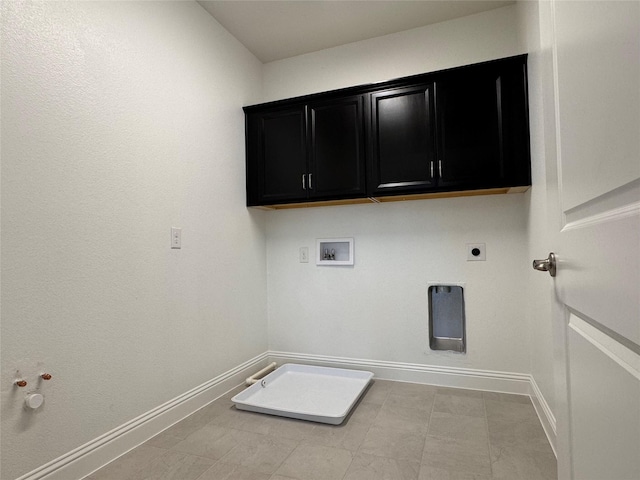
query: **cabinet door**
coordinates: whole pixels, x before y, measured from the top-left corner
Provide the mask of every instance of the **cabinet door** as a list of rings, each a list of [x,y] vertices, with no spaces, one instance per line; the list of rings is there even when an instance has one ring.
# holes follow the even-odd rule
[[[309,141],[310,161],[308,183],[310,199],[323,199],[361,197],[366,195],[365,184],[364,125],[363,100],[362,95],[316,103],[308,105],[309,119]]]
[[[438,147],[438,182],[440,187],[458,187],[466,189],[475,189],[529,184],[528,137],[526,101],[526,88],[522,61],[519,65],[499,64],[462,69],[442,77],[435,85]]]
[[[370,195],[406,193],[416,193],[427,191],[434,186],[434,134],[433,130],[432,85],[428,84],[414,87],[387,90],[371,94],[371,154],[372,160]]]
[[[253,114],[253,133],[257,140],[254,150],[249,146],[251,155],[256,159],[257,180],[254,184],[258,190],[257,204],[266,205],[298,200],[303,201],[307,199],[306,178],[305,111],[304,106],[300,106],[272,112]]]

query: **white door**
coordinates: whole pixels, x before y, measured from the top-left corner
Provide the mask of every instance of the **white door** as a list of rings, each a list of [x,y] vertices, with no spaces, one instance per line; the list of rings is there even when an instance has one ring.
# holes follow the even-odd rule
[[[555,133],[558,174],[557,190],[561,217],[557,248],[557,276],[553,279],[557,301],[562,307],[557,323],[559,357],[562,361],[558,366],[558,431],[559,477],[577,480],[640,480],[640,1],[559,1],[551,3],[553,34]]]

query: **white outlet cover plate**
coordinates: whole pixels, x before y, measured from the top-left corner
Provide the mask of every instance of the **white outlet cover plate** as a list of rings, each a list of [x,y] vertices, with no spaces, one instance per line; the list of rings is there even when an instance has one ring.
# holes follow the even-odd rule
[[[467,257],[467,261],[486,261],[486,245],[483,243],[470,243],[466,245]],[[477,256],[472,253],[476,248],[480,250],[480,252]]]
[[[172,227],[171,230],[171,248],[174,249],[181,249],[181,228]]]

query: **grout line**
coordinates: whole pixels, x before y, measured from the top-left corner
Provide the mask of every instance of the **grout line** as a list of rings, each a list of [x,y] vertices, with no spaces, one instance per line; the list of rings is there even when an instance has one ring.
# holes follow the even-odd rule
[[[484,416],[485,424],[487,431],[487,442],[489,465],[491,473],[491,477],[493,478],[493,472],[492,451],[490,437],[489,428],[488,417],[486,405],[486,401],[484,391],[482,394],[482,399],[484,411]]]
[[[426,464],[424,462],[425,460],[425,450],[426,440],[429,435],[429,431],[431,426],[432,418],[433,414],[435,410],[435,406],[438,393],[437,388],[439,387],[435,387],[435,393],[433,399],[431,410],[429,416],[425,438],[422,449],[422,454],[419,467],[418,474],[420,474],[420,470],[422,470],[422,466]]]
[[[299,446],[305,444],[301,442],[296,445],[293,449],[283,460],[280,464],[271,475],[270,478],[273,478],[277,473],[277,472],[285,463],[298,448]]]

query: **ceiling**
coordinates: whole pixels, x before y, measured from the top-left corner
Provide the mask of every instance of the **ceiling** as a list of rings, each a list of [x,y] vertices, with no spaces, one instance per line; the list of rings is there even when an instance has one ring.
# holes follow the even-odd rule
[[[410,29],[490,10],[515,3],[515,1],[453,0],[390,1],[380,0],[299,0],[295,1],[265,0],[198,0],[200,4],[226,29],[264,63]]]

